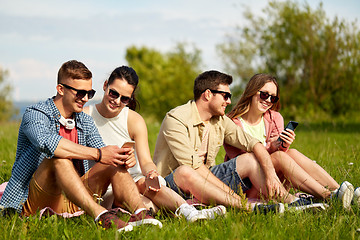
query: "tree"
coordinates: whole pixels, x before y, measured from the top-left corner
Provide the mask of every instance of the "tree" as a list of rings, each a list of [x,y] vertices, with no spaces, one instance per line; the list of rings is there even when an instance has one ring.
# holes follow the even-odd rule
[[[292,117],[300,113],[305,113],[312,117],[320,112],[327,113],[333,116],[344,114],[350,111],[358,111],[358,106],[360,102],[358,95],[360,88],[360,69],[358,68],[360,60],[360,34],[356,22],[348,23],[336,17],[332,20],[328,20],[320,2],[317,9],[313,10],[306,2],[302,5],[290,0],[283,2],[273,1],[264,9],[262,17],[256,17],[248,10],[245,16],[249,23],[246,27],[239,27],[227,37],[225,43],[219,45],[219,52],[223,59],[227,69],[242,80],[238,86],[242,87],[255,72],[266,72],[277,76],[282,91],[281,96],[281,102],[287,113]]]
[[[11,118],[16,112],[12,103],[10,96],[12,89],[11,85],[7,83],[6,82],[5,80],[8,75],[8,71],[4,70],[0,67],[0,122],[10,120]]]
[[[200,51],[193,46],[190,52],[185,48],[189,46],[180,42],[174,50],[166,53],[162,53],[156,50],[144,47],[138,48],[134,46],[128,48],[126,54],[126,59],[129,65],[135,69],[139,77],[139,90],[137,96],[140,106],[140,112],[144,114],[149,115],[160,121],[163,119],[167,111],[179,105],[186,103],[188,100],[193,98],[193,84],[195,77],[199,74],[201,62]]]

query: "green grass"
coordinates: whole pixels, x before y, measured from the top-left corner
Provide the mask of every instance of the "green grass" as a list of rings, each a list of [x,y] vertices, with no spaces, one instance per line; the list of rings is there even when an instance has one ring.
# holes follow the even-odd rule
[[[226,217],[204,222],[189,224],[183,219],[177,219],[159,215],[158,218],[163,222],[164,226],[161,230],[154,227],[140,227],[131,232],[118,235],[115,229],[105,230],[96,227],[91,218],[87,216],[70,219],[64,219],[54,216],[39,220],[37,216],[26,219],[20,219],[17,215],[0,219],[0,239],[223,239],[354,239],[360,239],[360,221],[359,217],[360,211],[358,207],[353,206],[350,211],[344,211],[338,203],[331,203],[330,208],[325,211],[315,213],[311,212],[287,213],[280,215],[257,215],[229,208]],[[360,185],[359,155],[360,151],[360,124],[346,124],[320,123],[318,124],[301,124],[296,131],[297,137],[293,146],[320,164],[339,182],[346,180],[350,181],[356,186]],[[5,181],[9,179],[13,162],[15,157],[18,123],[5,123],[0,126],[0,180]],[[160,124],[148,124],[150,150],[153,152]],[[217,158],[217,163],[221,162],[224,156],[224,152],[222,148]]]

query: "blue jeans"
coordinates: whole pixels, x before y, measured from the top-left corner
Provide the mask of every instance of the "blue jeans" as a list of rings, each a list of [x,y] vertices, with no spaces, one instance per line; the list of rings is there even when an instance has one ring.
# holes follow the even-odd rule
[[[224,183],[230,187],[231,189],[237,193],[239,193],[241,188],[243,192],[247,191],[251,188],[252,184],[249,178],[241,179],[236,170],[236,158],[233,158],[233,159],[215,166],[211,167],[210,170],[212,173]],[[167,182],[167,186],[176,192],[181,196],[186,199],[191,197],[192,196],[181,191],[181,190],[175,183],[173,175],[176,170],[164,178]]]

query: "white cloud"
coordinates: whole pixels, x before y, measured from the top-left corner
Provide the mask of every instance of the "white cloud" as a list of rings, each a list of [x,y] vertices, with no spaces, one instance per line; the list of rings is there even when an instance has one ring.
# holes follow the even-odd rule
[[[21,59],[18,61],[5,66],[6,69],[9,70],[9,74],[8,79],[14,88],[14,99],[17,101],[26,99],[29,100],[35,100],[44,99],[52,95],[55,91],[57,71],[52,65],[45,62],[42,62],[35,59]],[[48,81],[49,79],[53,79],[52,81]]]

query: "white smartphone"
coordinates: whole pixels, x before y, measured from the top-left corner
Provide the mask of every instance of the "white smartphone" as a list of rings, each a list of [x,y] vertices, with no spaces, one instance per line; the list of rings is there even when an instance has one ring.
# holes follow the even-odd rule
[[[153,179],[148,178],[147,177],[145,181],[146,185],[146,188],[149,189],[151,185],[151,187],[156,191],[160,189],[160,182],[158,177],[154,177]]]
[[[133,148],[135,144],[135,141],[128,141],[130,142],[125,142],[122,146],[122,148],[126,148],[124,147],[129,148]]]

